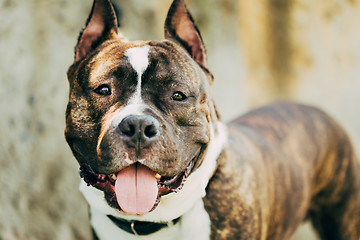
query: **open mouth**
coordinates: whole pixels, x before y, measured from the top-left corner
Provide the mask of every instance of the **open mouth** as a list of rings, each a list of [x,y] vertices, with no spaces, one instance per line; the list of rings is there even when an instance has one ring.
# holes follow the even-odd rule
[[[107,200],[110,206],[121,210],[129,214],[134,214],[141,215],[150,212],[156,208],[160,202],[161,197],[170,193],[177,192],[181,190],[192,170],[202,151],[200,149],[198,154],[191,160],[185,170],[174,176],[170,177],[166,177],[154,172],[140,163],[136,163],[124,169],[117,173],[107,174],[101,174],[97,173],[87,164],[83,164],[80,168],[80,175],[87,184],[104,191],[106,200]],[[134,188],[133,183],[142,185]]]

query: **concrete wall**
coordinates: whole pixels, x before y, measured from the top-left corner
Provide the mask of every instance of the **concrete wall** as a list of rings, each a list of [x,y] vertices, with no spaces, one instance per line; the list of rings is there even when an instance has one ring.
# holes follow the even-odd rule
[[[0,7],[0,119],[0,190],[0,239],[87,239],[88,227],[84,224],[87,220],[86,214],[87,207],[82,201],[77,189],[79,179],[77,171],[78,167],[66,145],[63,137],[64,125],[64,114],[68,88],[65,72],[73,58],[72,53],[77,33],[88,11],[88,1],[70,1],[0,0]]]
[[[239,0],[239,25],[240,47],[243,51],[246,64],[246,93],[252,106],[260,105],[274,99],[292,99],[319,106],[329,112],[344,125],[354,140],[356,147],[360,150],[360,95],[357,90],[360,84],[360,3],[356,0],[341,1],[335,0],[320,1],[304,0],[259,0],[255,1],[247,0]]]
[[[77,190],[79,180],[78,167],[63,138],[64,118],[68,88],[65,71],[73,59],[73,50],[79,31],[83,26],[91,5],[90,0],[0,0],[0,184],[0,239],[89,239],[89,231],[86,204]],[[226,120],[253,107],[278,99],[292,99],[320,106],[338,119],[350,133],[358,150],[360,149],[360,95],[357,90],[360,86],[360,8],[358,0],[315,0],[207,0],[201,1],[189,0],[188,4],[202,33],[208,51],[209,65],[215,76],[214,94],[222,114]],[[131,39],[161,39],[163,22],[170,0],[118,0],[123,13],[122,32]],[[300,239],[312,239],[303,234],[311,234],[306,226],[295,238]]]

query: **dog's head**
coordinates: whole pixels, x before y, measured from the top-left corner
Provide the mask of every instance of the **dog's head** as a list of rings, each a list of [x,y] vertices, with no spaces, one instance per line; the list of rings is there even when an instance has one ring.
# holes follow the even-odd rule
[[[170,8],[165,24],[165,41],[142,41],[130,42],[118,36],[116,15],[109,0],[95,0],[85,28],[81,33],[75,49],[75,60],[68,70],[68,78],[70,86],[69,102],[66,113],[66,139],[81,167],[81,175],[87,183],[103,191],[109,205],[126,213],[142,215],[155,208],[161,196],[180,190],[188,176],[202,165],[211,136],[211,126],[218,118],[210,94],[209,88],[214,78],[207,69],[205,50],[200,34],[182,0],[175,0]]]

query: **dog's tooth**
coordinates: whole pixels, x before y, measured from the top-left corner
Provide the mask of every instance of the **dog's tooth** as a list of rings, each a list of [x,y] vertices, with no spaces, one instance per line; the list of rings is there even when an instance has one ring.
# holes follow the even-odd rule
[[[116,180],[117,179],[115,174],[111,174],[111,178],[114,180]]]
[[[161,179],[161,175],[158,173],[156,173],[155,176],[156,179],[159,180]]]

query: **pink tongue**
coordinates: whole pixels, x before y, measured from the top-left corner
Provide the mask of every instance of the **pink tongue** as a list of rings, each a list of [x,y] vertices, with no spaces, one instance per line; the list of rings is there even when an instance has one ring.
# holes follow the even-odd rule
[[[138,164],[134,164],[118,172],[115,184],[115,190],[117,201],[119,205],[124,212],[128,214],[133,214],[142,215],[148,212],[152,209],[156,202],[158,194],[158,190],[157,181],[155,177],[155,173],[149,169],[142,165]]]

